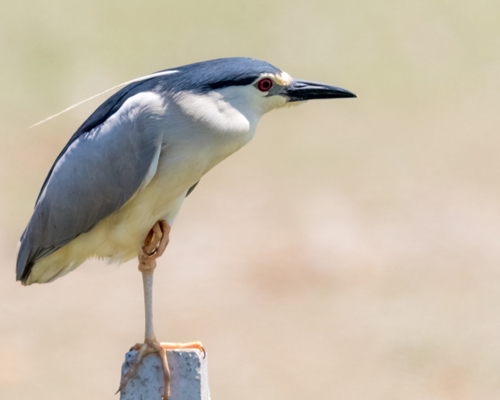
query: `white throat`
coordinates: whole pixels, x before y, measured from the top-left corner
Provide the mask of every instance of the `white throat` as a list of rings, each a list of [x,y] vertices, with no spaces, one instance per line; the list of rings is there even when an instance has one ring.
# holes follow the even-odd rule
[[[247,87],[230,87],[201,94],[187,92],[183,92],[176,95],[174,100],[185,114],[191,117],[197,123],[201,124],[208,130],[214,133],[226,134],[231,136],[238,135],[244,136],[249,140],[253,137],[258,123],[263,113],[249,95],[252,89]],[[243,90],[248,93],[242,93]]]

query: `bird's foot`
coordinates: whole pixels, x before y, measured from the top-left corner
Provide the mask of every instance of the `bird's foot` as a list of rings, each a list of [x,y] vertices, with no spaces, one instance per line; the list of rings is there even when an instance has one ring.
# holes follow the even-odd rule
[[[124,389],[129,381],[133,379],[137,374],[141,363],[144,358],[152,354],[158,354],[162,365],[164,380],[164,388],[163,399],[168,400],[170,393],[170,373],[166,353],[167,350],[176,349],[197,349],[203,353],[203,357],[205,358],[206,354],[205,350],[200,342],[178,343],[161,343],[155,340],[144,343],[138,343],[131,348],[130,351],[137,351],[136,357],[125,374],[121,378],[120,386],[117,393]]]
[[[166,350],[192,349],[196,349],[203,353],[203,358],[207,357],[206,356],[206,352],[201,342],[197,341],[193,342],[181,343],[161,342],[160,345],[161,347]]]
[[[152,272],[156,266],[156,261],[164,252],[169,242],[170,225],[164,220],[157,221],[148,234],[142,247],[142,251],[139,255],[139,270],[142,272]]]

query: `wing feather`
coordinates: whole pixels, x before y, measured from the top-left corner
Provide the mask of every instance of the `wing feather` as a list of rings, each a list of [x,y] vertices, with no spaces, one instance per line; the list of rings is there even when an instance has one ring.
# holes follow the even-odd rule
[[[35,262],[59,249],[81,234],[90,230],[100,221],[119,209],[139,190],[145,187],[154,176],[159,158],[162,137],[160,120],[164,110],[164,103],[160,95],[151,91],[137,93],[123,101],[123,97],[117,97],[122,106],[110,114],[116,105],[108,104],[107,110],[97,113],[98,119],[107,116],[100,124],[93,126],[92,121],[87,121],[72,138],[54,164],[43,186],[37,201],[33,215],[22,237],[17,262],[17,280],[26,281]],[[86,126],[92,126],[88,131],[81,128]]]

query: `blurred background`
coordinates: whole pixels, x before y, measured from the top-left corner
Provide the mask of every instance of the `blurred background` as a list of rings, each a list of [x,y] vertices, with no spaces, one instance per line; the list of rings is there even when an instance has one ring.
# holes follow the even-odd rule
[[[74,131],[106,97],[99,98],[30,131],[26,127],[111,86],[159,70],[217,57],[248,56],[268,61],[296,77],[337,85],[357,93],[359,99],[319,101],[265,115],[253,142],[211,171],[184,204],[171,235],[171,243],[155,274],[155,325],[160,341],[202,341],[208,350],[211,395],[215,400],[292,399],[500,399],[500,149],[499,2],[490,0],[355,1],[351,0],[292,2],[283,0],[227,1],[45,1],[3,1],[0,19],[0,286],[0,399],[114,399],[125,351],[144,336],[142,285],[135,261],[116,267],[92,260],[54,284],[23,287],[14,281],[17,242],[29,218],[37,195],[52,162]]]

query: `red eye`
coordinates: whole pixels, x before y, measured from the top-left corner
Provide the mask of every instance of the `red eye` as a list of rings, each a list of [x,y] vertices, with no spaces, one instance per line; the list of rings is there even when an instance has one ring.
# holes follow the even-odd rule
[[[258,89],[264,92],[266,92],[270,90],[273,85],[273,81],[272,80],[268,78],[264,78],[259,81],[257,85]]]

